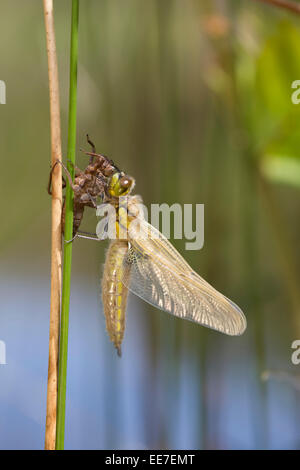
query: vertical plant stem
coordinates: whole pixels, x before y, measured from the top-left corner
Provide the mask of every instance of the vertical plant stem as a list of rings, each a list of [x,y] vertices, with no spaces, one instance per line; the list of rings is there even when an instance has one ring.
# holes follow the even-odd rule
[[[72,243],[65,243],[64,248],[63,277],[61,325],[60,338],[59,363],[58,397],[57,418],[57,428],[56,449],[60,450],[64,449],[65,419],[66,393],[67,365],[69,312],[71,277],[72,249]],[[67,153],[68,159],[68,168],[73,180],[74,174],[75,155],[76,141],[76,122],[77,100],[77,68],[78,46],[78,29],[79,7],[79,0],[72,0],[71,40],[70,59],[70,78],[69,101],[68,145],[68,149]],[[67,181],[66,193],[65,232],[65,240],[71,240],[73,232],[73,191]]]
[[[55,166],[52,175],[52,230],[51,253],[51,284],[50,307],[49,348],[48,375],[47,398],[46,431],[45,429],[45,450],[55,450],[56,430],[57,386],[58,370],[59,323],[60,311],[61,285],[61,261],[62,257],[61,236],[62,189],[62,172],[60,164]],[[61,159],[61,144],[60,111],[58,74],[54,25],[53,12],[53,0],[44,0],[44,12],[48,61],[49,90],[50,104],[51,149],[51,156],[52,168],[57,159]]]

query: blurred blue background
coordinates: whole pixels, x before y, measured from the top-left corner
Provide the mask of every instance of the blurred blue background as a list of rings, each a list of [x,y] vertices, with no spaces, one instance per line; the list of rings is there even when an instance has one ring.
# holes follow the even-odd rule
[[[300,78],[300,23],[293,15],[257,2],[242,1],[120,0],[87,0],[80,5],[79,60],[78,149],[86,146],[85,135],[88,131],[99,151],[110,156],[121,168],[136,178],[136,193],[142,195],[145,203],[205,203],[205,247],[198,252],[184,250],[184,241],[174,240],[175,246],[197,272],[244,309],[249,325],[243,337],[228,337],[187,322],[177,320],[130,295],[122,359],[118,358],[106,334],[101,302],[101,276],[107,244],[83,240],[74,241],[73,252],[65,447],[69,449],[262,449],[297,449],[300,445],[300,379],[299,366],[291,364],[292,342],[300,337],[299,259],[300,159],[299,107],[291,102],[292,82]],[[50,199],[46,192],[50,163],[50,143],[47,63],[42,2],[1,0],[0,79],[6,81],[7,103],[0,106],[2,175],[1,190],[2,220],[0,236],[1,278],[0,340],[6,343],[6,365],[0,365],[0,449],[42,449],[44,445],[48,351],[50,284]],[[63,150],[65,156],[67,137],[70,1],[54,2],[61,93]],[[83,228],[94,232],[96,220],[93,210],[87,210]],[[77,165],[84,168],[87,159],[78,150]]]

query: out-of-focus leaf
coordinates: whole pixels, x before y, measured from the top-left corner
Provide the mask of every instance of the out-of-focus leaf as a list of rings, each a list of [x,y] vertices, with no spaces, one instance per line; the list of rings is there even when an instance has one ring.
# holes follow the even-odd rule
[[[292,95],[291,85],[293,81],[300,78],[300,51],[299,47],[300,35],[300,30],[293,26],[292,22],[282,22],[279,25],[275,34],[268,39],[262,52],[257,61],[257,66],[256,87],[259,99],[261,99],[263,105],[266,106],[266,111],[270,112],[281,117],[283,112],[290,112],[294,106],[291,101],[291,93]]]
[[[292,88],[292,81],[300,79],[300,29],[291,22],[284,21],[279,23],[272,35],[267,38],[258,56],[248,55],[242,50],[238,75],[238,84],[244,117],[254,146],[259,149],[265,150],[259,154],[264,154],[266,150],[273,153],[284,153],[291,156],[300,155],[300,134],[295,124],[300,122],[300,105],[292,104],[291,95],[296,90]]]
[[[263,174],[269,179],[273,182],[286,184],[300,188],[300,159],[278,155],[274,155],[270,156],[267,156],[262,160],[261,165],[261,169]]]

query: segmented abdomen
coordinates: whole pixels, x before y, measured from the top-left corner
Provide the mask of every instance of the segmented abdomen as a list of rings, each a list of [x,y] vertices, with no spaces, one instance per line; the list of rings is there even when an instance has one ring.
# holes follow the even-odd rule
[[[79,203],[74,202],[73,211],[73,237],[74,237],[78,230],[82,220],[84,211],[84,205]],[[65,200],[64,200],[62,212],[62,234],[64,234],[65,222],[65,217],[66,207]]]
[[[125,316],[127,300],[128,290],[123,284],[121,280],[123,275],[124,269],[128,269],[123,266],[123,262],[128,250],[128,245],[127,241],[117,240],[113,240],[110,244],[106,257],[102,283],[102,297],[107,330],[110,338],[114,344],[118,352],[118,355],[121,355],[121,344],[123,339],[125,328]]]

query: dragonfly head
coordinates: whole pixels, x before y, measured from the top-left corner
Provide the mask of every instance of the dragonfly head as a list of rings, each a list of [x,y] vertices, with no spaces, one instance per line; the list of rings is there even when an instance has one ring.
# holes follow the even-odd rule
[[[115,172],[117,173],[113,174],[110,180],[108,190],[110,196],[117,197],[125,196],[131,192],[135,184],[135,179],[130,176],[127,175],[122,172]]]

